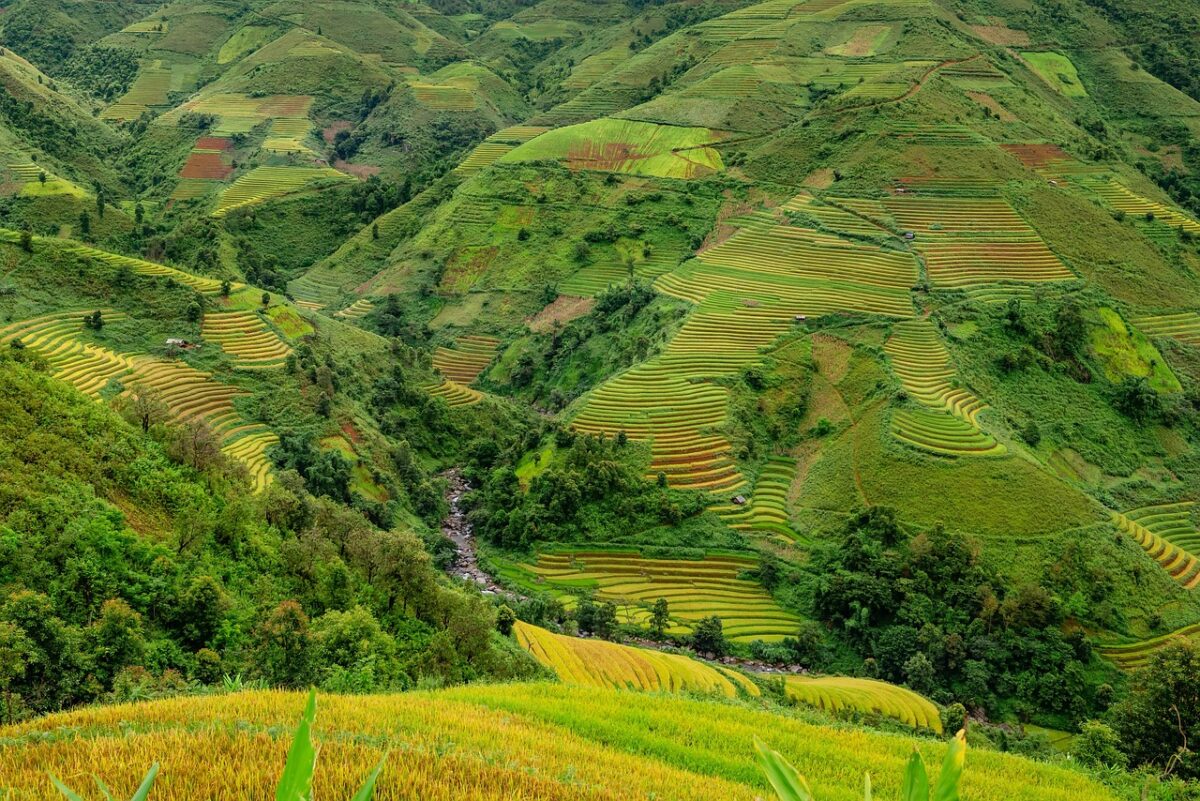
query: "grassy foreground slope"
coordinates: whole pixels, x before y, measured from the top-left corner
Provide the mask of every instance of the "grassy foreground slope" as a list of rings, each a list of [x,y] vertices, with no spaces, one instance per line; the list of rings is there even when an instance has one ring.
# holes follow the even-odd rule
[[[945,746],[932,741],[828,726],[739,704],[680,699],[632,692],[535,684],[518,684],[362,697],[327,696],[320,699],[316,738],[321,748],[314,798],[347,798],[385,749],[391,752],[377,791],[379,798],[462,799],[723,799],[749,801],[770,792],[753,760],[752,737],[763,736],[833,801],[859,799],[862,773],[870,770],[879,798],[897,798],[897,777],[915,746],[927,762],[941,760]],[[46,769],[75,784],[97,771],[118,794],[131,792],[148,764],[157,759],[163,767],[153,795],[156,801],[202,798],[266,799],[284,759],[292,726],[305,701],[301,693],[249,692],[217,697],[184,699],[85,710],[0,729],[0,787],[10,787],[10,799],[45,798],[50,789]],[[963,796],[974,801],[1059,801],[1116,799],[1110,790],[1081,774],[1003,754],[972,752],[963,784]]]

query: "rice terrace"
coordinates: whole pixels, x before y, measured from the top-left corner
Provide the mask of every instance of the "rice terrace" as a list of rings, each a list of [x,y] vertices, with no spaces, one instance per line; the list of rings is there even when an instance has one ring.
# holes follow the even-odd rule
[[[1200,794],[1200,60],[1198,0],[118,0],[0,0],[0,799],[275,799],[680,800],[1186,801]]]

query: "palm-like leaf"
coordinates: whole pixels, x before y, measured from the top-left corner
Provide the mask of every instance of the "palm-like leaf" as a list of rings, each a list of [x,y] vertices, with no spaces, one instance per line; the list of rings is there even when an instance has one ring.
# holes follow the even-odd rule
[[[305,709],[292,742],[284,769],[276,789],[276,801],[312,801],[312,780],[315,769],[317,753],[311,737],[311,730],[316,716],[316,693],[314,688],[310,693]]]
[[[782,801],[813,801],[812,793],[806,781],[787,761],[781,754],[770,749],[759,739],[755,737],[755,745],[759,762],[768,780]]]

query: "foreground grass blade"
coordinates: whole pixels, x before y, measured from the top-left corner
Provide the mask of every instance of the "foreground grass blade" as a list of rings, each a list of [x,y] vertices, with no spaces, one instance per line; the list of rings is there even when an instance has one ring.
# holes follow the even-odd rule
[[[50,774],[51,781],[58,790],[70,801],[84,801],[81,797],[60,781],[57,777],[52,774]]]
[[[365,780],[363,785],[353,797],[351,801],[370,801],[373,797],[376,782],[382,770],[389,754],[385,753],[378,764]]]
[[[927,773],[921,756],[915,749],[906,768],[902,782],[900,797],[901,801],[929,801],[929,785]]]
[[[276,791],[276,801],[311,801],[312,783],[317,754],[311,738],[311,730],[316,714],[316,693],[314,688],[310,693],[305,709],[289,750],[287,760]]]
[[[966,748],[966,735],[965,730],[960,730],[950,742],[933,796],[933,801],[959,801],[959,793],[958,786],[964,769]]]
[[[139,787],[132,797],[130,801],[146,801],[159,771],[159,764],[156,762],[151,766]]]
[[[812,793],[806,781],[786,760],[781,754],[770,749],[759,739],[755,737],[755,745],[760,765],[781,801],[813,801]]]

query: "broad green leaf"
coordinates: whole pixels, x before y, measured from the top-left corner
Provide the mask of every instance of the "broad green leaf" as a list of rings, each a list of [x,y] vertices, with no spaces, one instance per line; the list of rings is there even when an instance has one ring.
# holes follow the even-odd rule
[[[310,692],[307,704],[292,742],[284,769],[276,789],[276,801],[311,801],[312,783],[316,760],[316,751],[311,738],[311,730],[316,714],[316,694],[315,689]]]
[[[958,786],[964,769],[966,749],[966,735],[965,730],[960,730],[950,742],[933,797],[934,801],[959,801],[959,795]]]
[[[770,749],[760,739],[754,738],[759,763],[768,780],[782,801],[814,801],[808,784],[787,761],[781,754]]]
[[[50,779],[59,792],[71,801],[84,801],[81,797],[60,781],[57,777],[52,774],[49,774]]]
[[[159,764],[156,762],[150,767],[137,790],[132,797],[130,801],[146,801],[159,771]]]
[[[376,782],[386,761],[388,755],[386,752],[376,767],[368,776],[363,785],[353,797],[351,801],[371,801],[373,797]]]
[[[929,783],[927,773],[920,753],[914,750],[905,771],[902,782],[900,800],[905,801],[929,801]]]
[[[111,791],[101,779],[97,776],[93,775],[93,779],[103,795],[106,801],[115,801]]]

